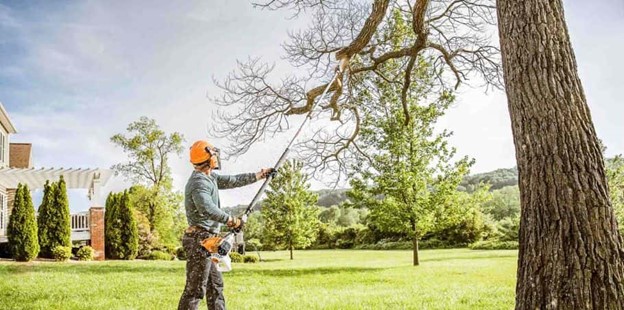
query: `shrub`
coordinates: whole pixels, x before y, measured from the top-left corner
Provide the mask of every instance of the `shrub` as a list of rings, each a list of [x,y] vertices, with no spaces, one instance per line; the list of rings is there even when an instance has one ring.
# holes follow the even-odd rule
[[[258,263],[259,261],[259,257],[255,255],[244,255],[243,258],[244,263]]]
[[[64,246],[60,246],[60,245],[55,247],[52,251],[52,255],[55,260],[60,262],[69,260],[72,256],[71,249],[72,251],[71,247]]]
[[[494,241],[489,240],[485,241],[479,241],[474,243],[469,246],[470,249],[477,250],[493,250],[514,249],[518,249],[519,245],[517,241]]]
[[[157,249],[163,252],[165,252],[174,256],[177,254],[177,249],[175,245],[166,245],[159,249]]]
[[[243,263],[244,261],[244,256],[236,252],[231,252],[230,254],[230,258],[232,263]]]
[[[246,248],[255,250],[259,250],[262,249],[262,245],[263,246],[259,239],[253,238],[255,239],[249,239],[245,241],[246,243]]]
[[[367,244],[373,244],[376,242],[375,238],[375,234],[373,233],[369,227],[362,227],[357,233],[356,239],[355,242],[356,245]]]
[[[338,239],[336,243],[336,247],[340,249],[349,249],[353,248],[354,244],[354,243],[352,240]]]
[[[0,243],[0,258],[12,258],[9,246],[9,243]]]
[[[38,232],[33,203],[27,186],[19,184],[16,193],[12,212],[11,212],[7,229],[8,243],[13,257],[18,261],[29,261],[37,257],[40,249],[38,241]]]
[[[431,237],[440,240],[442,242],[438,244],[443,248],[456,247],[462,247],[482,239],[487,233],[489,228],[486,222],[486,218],[477,208],[472,208],[462,215],[460,220],[452,225],[444,227],[443,229],[432,232]]]
[[[419,249],[442,249],[459,248],[466,247],[469,245],[466,243],[459,243],[451,242],[443,240],[440,240],[436,238],[431,238],[427,240],[423,240],[419,242]]]
[[[176,257],[180,260],[186,260],[187,258],[186,252],[184,248],[185,247],[178,247],[176,250]]]
[[[153,251],[144,259],[151,260],[173,260],[174,258],[174,256],[168,253],[160,251]]]
[[[335,248],[339,235],[342,231],[342,229],[332,225],[322,223],[319,225],[318,236],[314,248],[327,248],[331,249]]]
[[[356,247],[356,249],[369,250],[411,250],[413,246],[411,241],[383,241],[383,240],[375,244],[370,244],[360,245]]]
[[[512,218],[508,217],[501,220],[496,223],[496,239],[503,241],[517,241],[519,237],[519,221],[520,221],[519,217]]]
[[[159,237],[156,231],[151,231],[149,221],[147,217],[141,212],[135,209],[134,211],[135,217],[137,221],[138,237],[139,239],[138,244],[138,248],[137,257],[142,258],[146,257],[154,250],[162,247],[159,240]]]
[[[89,246],[83,246],[77,251],[76,256],[79,259],[77,260],[85,261],[89,261],[93,260],[94,252],[93,248]]]

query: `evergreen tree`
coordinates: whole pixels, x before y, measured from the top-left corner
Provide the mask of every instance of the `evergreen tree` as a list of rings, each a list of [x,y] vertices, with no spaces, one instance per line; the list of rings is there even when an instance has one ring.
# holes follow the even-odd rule
[[[52,250],[59,244],[55,244],[51,241],[55,239],[51,234],[54,230],[50,228],[52,221],[54,209],[54,199],[56,188],[55,184],[48,181],[46,181],[44,188],[44,192],[41,205],[39,206],[37,219],[38,227],[38,234],[40,249],[40,257],[52,258]]]
[[[56,226],[51,227],[50,230],[53,231],[50,235],[50,237],[55,238],[59,245],[68,247],[72,247],[71,236],[71,219],[66,183],[62,175],[56,184],[56,188],[54,198],[54,206],[56,210],[56,216],[55,220]]]
[[[118,218],[118,202],[119,194],[114,193],[110,193],[107,198],[105,208],[105,252],[107,258],[119,258],[118,250],[121,243],[121,239],[119,225],[117,218]]]
[[[267,198],[263,201],[262,214],[265,221],[262,239],[263,244],[271,247],[288,249],[290,253],[290,258],[293,259],[293,249],[298,248],[305,248],[311,245],[316,239],[319,225],[318,216],[319,211],[315,205],[319,196],[309,191],[308,176],[301,171],[303,165],[299,162],[287,161],[280,170],[280,172],[270,184],[270,188],[267,192]]]
[[[39,248],[37,233],[37,225],[35,217],[35,211],[30,192],[27,186],[19,184],[16,193],[14,204],[7,229],[9,245],[13,257],[18,261],[29,261],[38,256]]]
[[[41,248],[41,253],[43,257],[52,258],[52,250],[58,246],[71,247],[71,219],[66,184],[62,175],[59,181],[51,183],[47,182],[44,188],[44,195],[41,206],[39,208],[39,213],[37,221],[39,226],[39,240]]]
[[[118,204],[118,220],[120,228],[121,243],[119,252],[122,259],[131,260],[137,257],[138,249],[138,244],[139,238],[137,222],[134,209],[130,201],[128,192],[126,191],[121,194],[117,202]]]
[[[105,240],[106,254],[108,258],[117,259],[123,259],[130,260],[136,258],[138,251],[138,246],[139,236],[136,216],[130,200],[128,192],[109,194],[106,202],[105,223]]]

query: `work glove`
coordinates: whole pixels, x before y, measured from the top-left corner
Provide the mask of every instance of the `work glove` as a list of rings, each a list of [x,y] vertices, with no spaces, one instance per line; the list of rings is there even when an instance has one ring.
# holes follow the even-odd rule
[[[257,174],[257,178],[260,179],[264,179],[270,177],[274,178],[277,174],[277,170],[273,168],[264,168],[258,173]]]
[[[244,225],[244,220],[240,218],[236,217],[230,217],[227,223],[225,224],[230,228],[238,231],[242,230],[242,228]]]

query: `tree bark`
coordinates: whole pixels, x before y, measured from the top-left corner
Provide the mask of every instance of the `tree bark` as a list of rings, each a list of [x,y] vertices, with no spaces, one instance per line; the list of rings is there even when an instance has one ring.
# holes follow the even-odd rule
[[[419,264],[419,255],[418,250],[419,252],[418,245],[418,237],[414,237],[413,240],[413,266],[418,266]]]
[[[624,271],[622,241],[618,233],[616,220],[610,203],[602,153],[576,67],[576,62],[565,22],[561,0],[497,0],[500,39],[505,81],[519,173],[519,184],[521,195],[520,247],[518,265],[516,295],[516,309],[624,309]]]

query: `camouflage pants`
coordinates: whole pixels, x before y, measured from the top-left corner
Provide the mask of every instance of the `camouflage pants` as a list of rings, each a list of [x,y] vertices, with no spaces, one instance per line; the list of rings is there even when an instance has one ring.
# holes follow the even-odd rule
[[[215,264],[210,260],[207,253],[200,244],[200,241],[214,235],[207,232],[201,232],[192,234],[185,234],[182,240],[183,246],[187,254],[186,271],[186,284],[183,293],[179,302],[178,310],[196,310],[201,300],[206,297],[208,309],[226,309],[223,293],[223,280],[221,272],[218,271]]]

